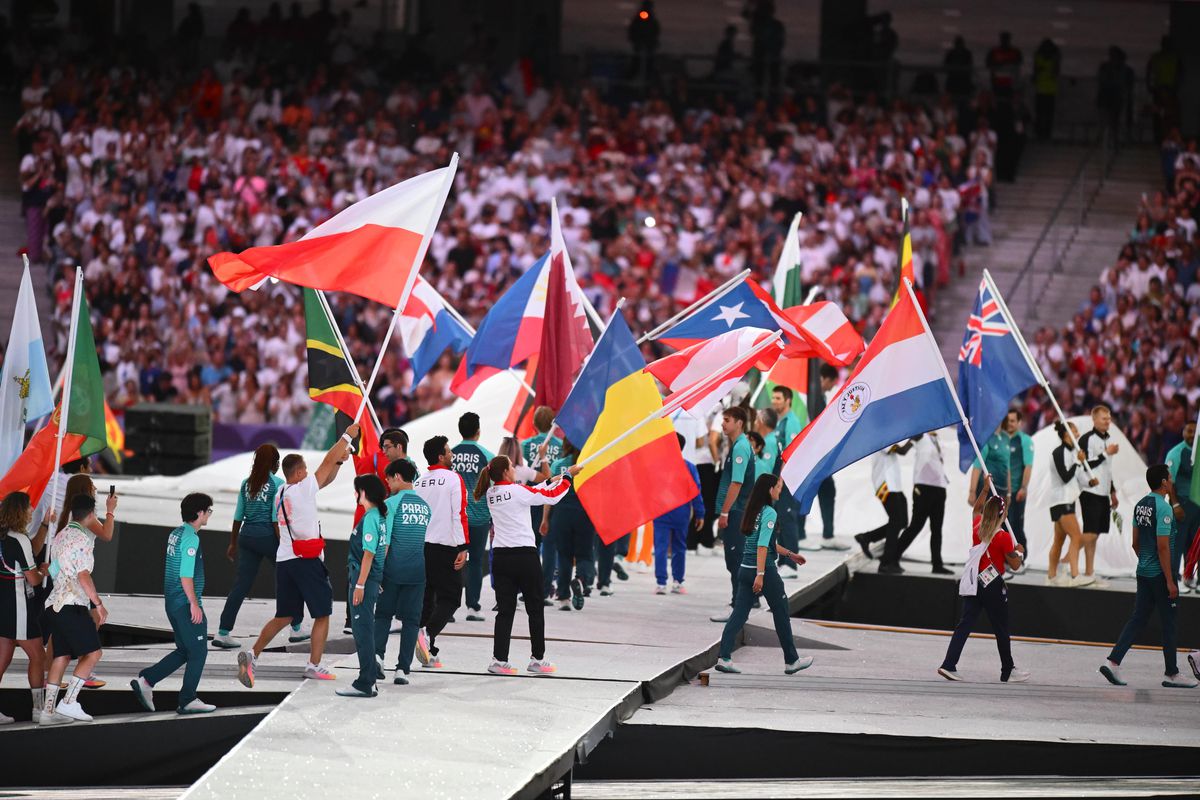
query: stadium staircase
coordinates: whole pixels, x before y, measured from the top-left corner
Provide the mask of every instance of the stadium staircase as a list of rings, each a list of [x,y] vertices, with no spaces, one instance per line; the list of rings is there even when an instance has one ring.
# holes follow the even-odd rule
[[[21,215],[21,197],[19,179],[19,155],[16,137],[11,134],[19,115],[19,107],[15,98],[0,99],[0,341],[7,345],[16,298],[22,272],[22,262],[18,253],[25,243],[24,221]],[[46,270],[35,265],[31,270],[44,335],[50,335],[51,298],[47,289]]]
[[[1032,145],[1025,155],[1015,184],[999,184],[992,220],[993,243],[989,248],[971,247],[966,250],[966,277],[957,277],[935,297],[936,317],[931,323],[952,374],[956,373],[957,353],[984,267],[990,271],[1027,338],[1041,325],[1063,326],[1099,279],[1102,270],[1113,263],[1136,219],[1136,208],[1141,192],[1153,192],[1161,183],[1157,149],[1150,147],[1128,147],[1114,154],[1099,146]]]

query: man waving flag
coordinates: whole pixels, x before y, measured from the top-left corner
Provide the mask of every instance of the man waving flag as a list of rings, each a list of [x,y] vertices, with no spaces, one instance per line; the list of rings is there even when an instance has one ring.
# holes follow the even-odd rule
[[[800,514],[807,514],[823,480],[851,464],[898,441],[959,421],[960,415],[946,376],[944,363],[910,292],[903,291],[854,371],[821,414],[794,439],[783,455],[782,478],[797,500]]]

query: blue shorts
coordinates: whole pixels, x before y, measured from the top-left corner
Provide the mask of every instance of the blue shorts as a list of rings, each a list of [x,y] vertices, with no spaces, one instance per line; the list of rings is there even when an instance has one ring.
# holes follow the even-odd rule
[[[313,620],[332,615],[333,591],[324,562],[320,559],[295,558],[276,563],[276,580],[277,586],[276,617],[291,617],[294,623],[302,619],[305,606]]]

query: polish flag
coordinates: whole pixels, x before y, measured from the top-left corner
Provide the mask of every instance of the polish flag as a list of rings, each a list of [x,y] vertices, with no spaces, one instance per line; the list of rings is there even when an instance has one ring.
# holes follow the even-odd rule
[[[406,180],[352,205],[315,228],[297,241],[274,246],[253,247],[236,254],[224,251],[207,259],[215,276],[232,291],[239,292],[256,287],[269,278],[315,289],[348,292],[395,308],[400,303],[412,271],[419,268],[427,244],[426,237],[432,231],[440,215],[457,163],[457,155],[450,165]]]
[[[693,345],[649,364],[645,369],[667,387],[673,396],[703,384],[704,388],[696,390],[682,405],[682,409],[701,418],[726,396],[751,368],[756,366],[765,372],[773,366],[783,349],[776,334],[760,328],[739,328]],[[761,345],[774,338],[774,342],[764,349]],[[672,397],[668,397],[666,403],[670,405]]]
[[[792,339],[784,354],[790,358],[816,357],[835,366],[847,366],[865,350],[864,341],[837,304],[830,301],[822,301],[806,305],[787,308],[783,312],[793,323],[800,336],[800,340]]]

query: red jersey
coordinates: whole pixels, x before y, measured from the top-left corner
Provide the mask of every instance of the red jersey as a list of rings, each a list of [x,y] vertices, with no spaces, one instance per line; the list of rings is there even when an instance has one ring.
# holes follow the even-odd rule
[[[979,571],[982,572],[990,566],[994,566],[999,575],[1003,576],[1005,572],[1005,555],[1016,551],[1016,546],[1012,534],[1001,528],[993,537],[987,549],[980,560]],[[979,531],[981,517],[976,515],[973,519],[973,528],[972,545],[980,544]]]

